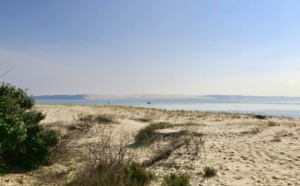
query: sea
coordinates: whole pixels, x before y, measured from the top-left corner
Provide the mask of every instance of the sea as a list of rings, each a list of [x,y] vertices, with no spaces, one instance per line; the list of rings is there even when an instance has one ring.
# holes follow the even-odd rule
[[[155,98],[144,99],[89,99],[36,99],[37,104],[64,104],[87,105],[111,105],[130,106],[137,107],[154,108],[170,110],[183,110],[190,111],[213,112],[240,113],[251,114],[255,114],[279,117],[283,117],[300,118],[300,97],[266,97],[244,96],[208,96],[210,97],[192,98],[162,99],[153,99]]]

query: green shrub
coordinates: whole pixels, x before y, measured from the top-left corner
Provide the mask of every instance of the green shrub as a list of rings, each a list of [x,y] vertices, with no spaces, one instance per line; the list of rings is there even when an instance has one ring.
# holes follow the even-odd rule
[[[111,118],[113,117],[109,115],[96,115],[88,114],[90,115],[80,116],[79,117],[79,121],[90,124],[92,123],[96,123],[105,124],[113,123],[115,121]]]
[[[130,139],[128,139],[128,132],[121,132],[119,137],[115,138],[115,134],[113,129],[104,130],[106,126],[103,126],[103,130],[99,130],[99,142],[92,144],[90,144],[87,150],[89,153],[82,157],[83,162],[85,162],[81,167],[75,177],[68,185],[77,186],[88,186],[92,185],[97,186],[131,186],[147,185],[152,178],[152,174],[147,171],[144,167],[138,164],[134,163],[130,163],[134,157],[133,153],[128,152],[128,144],[130,143]]]
[[[153,174],[149,172],[143,167],[140,165],[136,163],[132,163],[131,165],[124,166],[123,171],[124,169],[124,185],[127,186],[142,186],[149,185],[149,184],[153,177]]]
[[[211,177],[212,177],[216,175],[217,174],[217,170],[216,169],[212,167],[206,166],[204,169],[204,177],[208,177],[206,178]]]
[[[139,131],[135,137],[135,142],[143,144],[145,144],[149,143],[154,136],[155,133],[154,132],[155,130],[167,128],[171,126],[171,124],[165,122],[161,122],[159,123],[153,123],[143,128]]]
[[[164,186],[190,186],[190,181],[188,176],[183,174],[178,175],[173,173],[172,173],[169,175],[165,176],[163,181],[161,185]]]
[[[0,164],[0,169],[9,168],[9,167],[18,165],[26,169],[33,169],[39,167],[41,164],[49,161],[51,157],[51,148],[56,146],[59,141],[58,134],[53,131],[45,131],[43,127],[39,123],[45,116],[40,112],[31,109],[34,105],[34,100],[26,94],[26,92],[9,84],[3,83],[0,88]]]
[[[272,127],[273,126],[277,126],[279,124],[273,121],[269,121],[268,124],[268,126]]]
[[[153,174],[147,171],[145,168],[138,164],[132,163],[131,165],[113,164],[99,164],[95,169],[85,170],[90,172],[78,176],[67,184],[69,186],[88,186],[92,185],[99,186],[111,186],[115,185],[122,186],[145,186],[149,184],[153,178]]]

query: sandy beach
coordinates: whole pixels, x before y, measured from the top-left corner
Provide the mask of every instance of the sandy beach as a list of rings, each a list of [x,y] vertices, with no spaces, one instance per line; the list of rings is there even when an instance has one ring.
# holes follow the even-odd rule
[[[126,140],[130,148],[129,152],[136,162],[144,163],[171,143],[170,139],[164,136],[171,136],[173,140],[182,131],[189,131],[194,133],[201,134],[201,143],[196,150],[183,145],[173,150],[168,158],[155,162],[146,168],[156,174],[156,179],[149,185],[160,185],[164,176],[171,173],[182,173],[190,176],[190,185],[197,186],[221,185],[225,186],[258,185],[264,186],[269,185],[300,185],[300,123],[299,118],[286,118],[264,117],[252,115],[178,111],[172,111],[132,107],[110,106],[55,105],[36,105],[36,109],[43,112],[46,116],[42,123],[45,127],[58,130],[65,143],[65,150],[70,154],[59,154],[52,165],[42,167],[37,170],[26,172],[13,172],[0,176],[0,185],[63,185],[71,181],[84,163],[84,155],[88,154],[89,146],[96,144],[101,140],[106,131],[111,131],[114,141]],[[139,147],[132,147],[134,143],[134,137],[140,129],[152,123],[167,122],[172,126],[156,132],[163,136],[147,146]],[[217,171],[216,175],[208,178],[203,174],[206,166],[212,167]],[[111,119],[109,124],[102,124],[106,120],[92,121],[87,119],[93,116],[104,116]],[[81,119],[86,118],[85,122],[77,122]]]

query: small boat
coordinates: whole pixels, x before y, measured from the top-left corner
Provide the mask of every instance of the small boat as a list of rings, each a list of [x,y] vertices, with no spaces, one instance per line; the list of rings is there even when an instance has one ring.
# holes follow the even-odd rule
[[[147,102],[147,104],[151,104],[151,102]]]

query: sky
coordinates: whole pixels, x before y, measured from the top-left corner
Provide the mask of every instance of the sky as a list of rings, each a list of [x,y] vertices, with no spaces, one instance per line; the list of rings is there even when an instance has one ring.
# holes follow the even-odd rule
[[[295,0],[147,0],[112,0],[108,1],[100,0],[53,0],[49,1],[27,0],[0,0],[0,76],[13,67],[11,71],[1,78],[0,82],[6,82],[27,90],[28,93],[35,95],[64,94],[112,94],[116,95],[133,94],[169,94],[202,95],[214,94],[225,95],[288,96],[300,96],[300,1]]]

